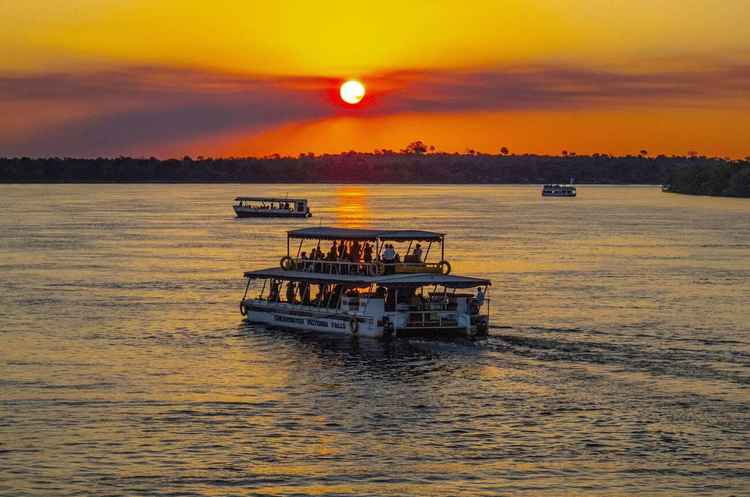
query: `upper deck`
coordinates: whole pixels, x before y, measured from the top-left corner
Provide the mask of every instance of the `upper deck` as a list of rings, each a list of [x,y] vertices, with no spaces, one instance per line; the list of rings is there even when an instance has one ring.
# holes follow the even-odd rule
[[[372,276],[399,273],[450,273],[450,264],[445,259],[445,233],[419,230],[358,229],[322,226],[318,227],[291,230],[287,232],[287,254],[281,261],[281,267],[286,270],[298,269],[307,272],[325,273],[342,275],[349,274],[364,274]],[[292,253],[292,240],[300,240],[296,247],[296,254]],[[439,260],[436,255],[437,250],[432,250],[433,244],[440,244]],[[321,242],[330,242],[329,246],[322,246]],[[433,261],[428,260],[432,251]],[[422,243],[427,244],[423,249]]]
[[[293,202],[307,202],[307,199],[299,198],[289,198],[267,197],[253,197],[239,196],[234,199],[235,202],[267,202],[271,203],[286,202],[292,203]]]

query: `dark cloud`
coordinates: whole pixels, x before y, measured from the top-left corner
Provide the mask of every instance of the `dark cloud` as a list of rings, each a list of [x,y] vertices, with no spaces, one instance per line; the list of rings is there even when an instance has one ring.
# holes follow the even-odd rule
[[[676,105],[691,105],[725,99],[745,98],[750,100],[750,66],[735,66],[699,72],[632,73],[595,71],[579,68],[552,66],[519,67],[477,72],[438,72],[432,71],[395,73],[383,77],[402,81],[404,88],[383,99],[383,105],[372,111],[380,113],[409,112],[433,112],[566,109],[602,105],[625,105],[633,103],[658,103]]]
[[[218,73],[152,68],[140,68],[126,71],[81,75],[53,74],[42,76],[0,78],[1,101],[26,103],[31,106],[53,103],[84,103],[91,111],[91,116],[51,126],[39,123],[38,131],[22,141],[5,140],[0,135],[0,155],[65,156],[85,156],[132,154],[150,154],[169,145],[233,130],[253,131],[292,121],[322,117],[327,111],[325,103],[306,90],[300,90],[285,86],[289,81],[247,77]]]
[[[207,71],[152,67],[143,67],[87,74],[55,74],[0,77],[0,102],[28,105],[83,104],[92,111],[90,116],[56,125],[39,122],[34,134],[21,140],[0,136],[0,155],[54,155],[85,156],[150,153],[174,144],[232,131],[251,132],[299,120],[320,118],[341,112],[340,106],[330,103],[331,90],[335,91],[337,80],[313,77],[260,77]],[[671,71],[642,73],[596,71],[583,68],[558,66],[526,66],[469,72],[449,71],[402,71],[366,78],[373,90],[369,104],[355,111],[360,115],[386,115],[407,112],[442,112],[569,109],[642,103],[661,105],[698,105],[725,99],[746,99],[750,104],[750,66],[729,66],[700,71]]]

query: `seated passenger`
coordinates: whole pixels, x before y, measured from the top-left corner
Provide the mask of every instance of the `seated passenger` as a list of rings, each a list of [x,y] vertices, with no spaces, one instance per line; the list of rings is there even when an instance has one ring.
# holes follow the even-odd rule
[[[372,262],[372,252],[373,250],[371,245],[370,245],[368,241],[365,245],[363,250],[364,262],[368,264]]]

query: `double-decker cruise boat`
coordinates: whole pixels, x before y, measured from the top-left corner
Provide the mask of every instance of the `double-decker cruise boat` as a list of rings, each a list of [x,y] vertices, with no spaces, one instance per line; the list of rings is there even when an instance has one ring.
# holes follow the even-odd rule
[[[237,217],[241,218],[254,217],[281,217],[308,218],[312,216],[306,199],[277,198],[259,197],[235,197],[233,208]]]
[[[417,230],[372,230],[320,227],[294,230],[287,233],[287,254],[281,259],[279,267],[246,272],[247,284],[239,307],[247,321],[275,327],[377,338],[420,335],[441,336],[459,335],[473,337],[486,335],[489,325],[489,300],[487,292],[491,283],[488,279],[451,275],[451,264],[445,259],[444,234]],[[440,259],[434,256],[439,252],[431,249],[438,244]],[[428,262],[431,252],[435,261]],[[297,252],[292,254],[292,242]]]
[[[565,197],[575,197],[577,193],[575,185],[569,184],[544,184],[542,192],[542,196]]]

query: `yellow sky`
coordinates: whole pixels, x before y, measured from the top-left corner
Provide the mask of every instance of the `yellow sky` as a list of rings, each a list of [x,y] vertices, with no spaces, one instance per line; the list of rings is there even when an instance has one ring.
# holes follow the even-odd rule
[[[382,80],[403,71],[438,71],[450,78],[451,71],[501,71],[507,67],[569,67],[580,73],[606,71],[622,74],[663,74],[661,85],[669,85],[669,75],[750,66],[750,37],[746,36],[747,0],[609,0],[383,1],[369,4],[346,1],[309,2],[305,1],[260,2],[241,0],[214,2],[191,0],[27,0],[3,3],[0,19],[0,45],[7,49],[0,61],[1,75],[65,73],[87,78],[92,71],[127,70],[131,67],[179,68],[270,79],[285,77]],[[536,151],[550,146],[540,138],[522,137],[513,127],[534,133],[525,119],[540,123],[546,130],[564,122],[580,137],[591,136],[588,148],[607,148],[602,127],[617,121],[629,143],[615,146],[615,138],[610,148],[629,148],[653,138],[638,130],[650,128],[644,108],[659,116],[660,127],[672,138],[658,145],[662,148],[683,148],[682,136],[701,137],[699,124],[687,132],[683,120],[711,117],[708,122],[724,121],[736,127],[747,125],[741,111],[750,110],[750,96],[739,79],[729,101],[724,87],[715,95],[709,85],[700,97],[700,110],[691,110],[666,99],[664,104],[638,102],[623,113],[622,105],[566,108],[567,115],[580,118],[560,118],[559,102],[527,112],[509,111],[504,105],[438,108],[421,116],[419,128],[430,130],[453,128],[454,134],[434,132],[445,148],[491,147],[487,126],[498,126],[496,134],[516,135],[518,143]],[[57,100],[60,111],[54,111],[56,92],[44,96],[44,110],[38,110],[40,99],[18,98],[9,104],[29,110],[23,124],[0,120],[0,145],[13,142],[10,137],[63,125],[66,119],[79,122],[87,111],[100,117],[102,110],[125,107],[118,103],[139,98],[124,87],[120,100],[92,101],[84,95]],[[362,120],[356,127],[368,130],[369,136],[415,136],[414,105],[377,117],[352,114],[347,119]],[[316,143],[300,142],[319,151],[380,145],[378,140],[343,134],[335,116],[321,116],[328,134],[315,127]],[[726,154],[749,153],[736,143],[747,138],[711,133],[712,124],[705,129],[705,143]],[[481,145],[470,145],[473,136],[448,123],[483,122]],[[303,122],[293,116],[280,126],[285,110],[279,110],[274,123],[260,133],[280,133]],[[194,143],[226,142],[227,130],[213,136],[209,131],[186,141]],[[401,131],[376,129],[376,125],[387,122]],[[256,126],[245,142],[260,136]],[[452,98],[461,94],[461,88],[452,88]],[[673,85],[677,90],[685,82],[678,78]],[[605,92],[609,83],[596,80]],[[389,148],[400,148],[393,137]]]
[[[469,67],[521,61],[575,60],[608,65],[626,65],[637,59],[703,56],[734,58],[750,54],[750,39],[746,36],[747,0],[568,0],[524,1],[520,0],[458,1],[382,1],[370,4],[347,1],[310,2],[306,1],[264,2],[229,0],[218,3],[192,0],[26,0],[22,2],[6,2],[0,22],[0,43],[18,48],[3,65],[7,68],[42,69],[58,63],[150,63],[214,67],[235,71],[342,76],[424,67]]]

